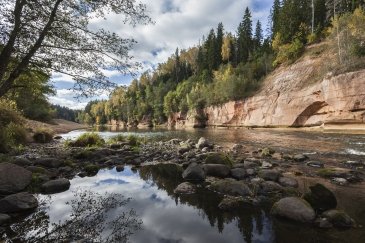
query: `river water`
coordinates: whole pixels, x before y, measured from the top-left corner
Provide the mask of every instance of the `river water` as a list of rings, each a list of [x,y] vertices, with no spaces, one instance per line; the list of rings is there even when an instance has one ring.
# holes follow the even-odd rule
[[[46,200],[46,206],[42,210],[46,213],[39,219],[33,215],[27,218],[28,224],[35,226],[41,222],[60,224],[72,215],[73,211],[71,206],[66,202],[71,202],[75,197],[75,191],[90,191],[94,193],[118,193],[131,200],[129,202],[104,216],[107,219],[119,214],[133,210],[135,219],[141,223],[141,227],[129,229],[130,235],[124,239],[129,242],[154,243],[210,243],[219,242],[226,243],[231,242],[264,243],[268,242],[289,243],[294,242],[298,243],[365,242],[365,230],[361,228],[346,230],[339,230],[335,229],[325,230],[318,229],[311,226],[275,219],[270,216],[270,206],[261,208],[250,206],[244,207],[234,213],[224,212],[218,209],[218,205],[223,197],[200,186],[196,194],[179,196],[173,193],[174,188],[183,181],[181,177],[181,169],[173,165],[159,165],[157,166],[147,166],[134,170],[127,166],[123,172],[117,172],[115,168],[100,170],[96,176],[83,178],[77,177],[71,180],[71,187],[69,191],[49,196],[39,195],[39,200]],[[157,140],[168,140],[172,138],[191,139],[197,139],[203,136],[214,142],[223,146],[229,147],[233,144],[239,143],[249,147],[258,148],[268,146],[283,151],[298,151],[310,154],[317,153],[330,158],[347,158],[364,159],[365,149],[365,135],[328,134],[293,131],[267,130],[204,129],[200,130],[156,130],[139,130],[103,131],[99,134],[105,138],[109,138],[119,133],[146,137]],[[345,198],[339,200],[341,205],[351,205],[347,212],[360,224],[365,225],[365,209],[364,202]],[[87,131],[81,130],[62,135],[64,139],[72,139]]]

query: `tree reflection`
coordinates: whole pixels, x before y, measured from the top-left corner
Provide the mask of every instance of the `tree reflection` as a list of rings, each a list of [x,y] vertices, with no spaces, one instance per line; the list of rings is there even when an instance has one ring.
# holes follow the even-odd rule
[[[196,194],[186,194],[178,195],[174,193],[174,189],[183,181],[182,176],[182,168],[174,164],[160,164],[156,165],[153,165],[141,167],[139,171],[141,178],[147,181],[150,181],[160,189],[163,189],[171,198],[175,200],[176,204],[185,204],[197,208],[200,216],[209,222],[211,226],[217,228],[218,232],[222,233],[224,229],[225,225],[236,222],[237,227],[242,234],[245,243],[255,242],[255,236],[263,236],[265,227],[268,222],[265,222],[265,218],[269,218],[268,209],[251,206],[244,207],[244,206],[236,210],[228,212],[220,210],[218,206],[223,198],[223,196],[199,186],[198,186]]]
[[[71,242],[75,241],[90,242],[126,242],[133,233],[141,228],[142,221],[137,216],[134,210],[123,211],[121,207],[125,206],[130,200],[130,198],[126,198],[120,194],[110,193],[101,194],[90,191],[84,191],[78,189],[73,192],[75,198],[66,203],[71,208],[71,212],[67,219],[61,222],[55,223],[50,223],[50,219],[47,212],[51,201],[44,201],[36,212],[21,222],[12,226],[12,231],[18,233],[14,236],[7,242]]]

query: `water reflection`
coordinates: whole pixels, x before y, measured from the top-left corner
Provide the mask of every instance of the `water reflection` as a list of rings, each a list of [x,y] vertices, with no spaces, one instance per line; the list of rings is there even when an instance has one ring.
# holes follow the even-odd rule
[[[351,239],[361,240],[365,239],[361,230],[338,231],[334,230],[322,231],[309,226],[277,220],[270,217],[269,208],[263,208],[247,206],[233,212],[225,212],[218,209],[218,205],[223,197],[199,186],[196,194],[178,196],[172,192],[182,180],[181,176],[182,170],[179,166],[172,164],[162,164],[157,166],[145,166],[133,172],[130,167],[126,167],[124,171],[119,173],[114,170],[102,170],[94,177],[76,178],[71,181],[71,190],[50,196],[51,201],[46,203],[47,207],[30,217],[35,222],[41,222],[45,225],[67,222],[74,209],[65,202],[73,200],[79,201],[72,191],[79,189],[83,191],[90,191],[95,194],[104,195],[104,193],[122,195],[118,203],[123,202],[127,198],[133,198],[128,202],[104,213],[102,206],[98,208],[103,214],[103,218],[110,222],[121,212],[129,212],[133,209],[137,213],[132,215],[133,220],[128,226],[138,225],[139,222],[143,222],[142,228],[136,232],[137,228],[133,226],[131,231],[126,230],[129,234],[129,242],[147,242],[151,243],[170,242],[198,243],[205,242],[245,242],[249,243],[264,242],[356,242]],[[41,231],[43,227],[38,224],[28,223],[15,230],[26,229],[22,232],[23,236],[37,229]],[[71,229],[60,235],[86,236],[93,233],[83,229],[79,230]],[[91,198],[81,197],[86,207],[90,207],[87,203]],[[99,224],[90,223],[90,228],[97,228]],[[110,225],[106,225],[106,231],[110,233],[112,228]],[[97,201],[97,197],[92,196],[91,201]],[[127,218],[123,218],[119,223]]]
[[[101,194],[80,188],[73,191],[73,197],[62,206],[53,200],[58,200],[57,196],[50,197],[39,196],[40,205],[36,212],[11,227],[14,237],[9,234],[9,242],[73,242],[77,241],[88,242],[127,242],[130,236],[136,231],[140,229],[142,222],[137,216],[133,209],[124,212],[125,205],[131,200],[122,195],[115,193],[109,193]],[[65,212],[65,219],[55,218],[52,216],[55,210]]]

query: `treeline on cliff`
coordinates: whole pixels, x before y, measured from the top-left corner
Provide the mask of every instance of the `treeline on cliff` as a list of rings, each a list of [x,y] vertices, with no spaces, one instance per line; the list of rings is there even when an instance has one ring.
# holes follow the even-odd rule
[[[128,87],[118,87],[111,94],[108,100],[90,102],[83,113],[79,114],[78,120],[90,124],[104,124],[112,120],[117,120],[127,123],[142,121],[148,121],[154,124],[160,124],[166,122],[169,116],[177,112],[184,114],[189,110],[200,109],[208,106],[222,104],[228,101],[239,100],[252,95],[258,90],[264,77],[279,65],[291,63],[301,56],[307,45],[319,42],[323,40],[330,40],[335,54],[340,48],[338,64],[344,64],[342,55],[346,55],[348,59],[363,56],[365,51],[364,43],[360,41],[364,30],[360,23],[365,14],[360,8],[364,5],[364,1],[308,0],[275,0],[271,10],[269,32],[264,36],[263,27],[259,21],[253,25],[250,9],[246,9],[235,33],[225,32],[223,24],[219,24],[216,29],[211,29],[207,36],[202,38],[201,44],[185,50],[177,50],[165,63],[159,64],[155,71],[143,73],[138,80],[134,79]],[[361,32],[354,31],[347,33],[350,26]],[[357,12],[353,13],[356,8]]]

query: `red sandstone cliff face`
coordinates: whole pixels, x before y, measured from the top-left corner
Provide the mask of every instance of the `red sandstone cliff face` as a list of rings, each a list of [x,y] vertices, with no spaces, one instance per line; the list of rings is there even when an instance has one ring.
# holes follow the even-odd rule
[[[278,68],[265,79],[262,89],[254,96],[240,101],[231,102],[215,107],[209,107],[202,111],[207,117],[206,125],[211,126],[274,126],[297,127],[318,125],[336,123],[343,123],[347,124],[354,123],[365,125],[365,70],[343,74],[336,76],[326,70],[326,62],[334,57],[323,55],[314,57],[307,55],[291,66]],[[201,124],[196,120],[196,111],[190,111],[187,115],[177,114],[170,118],[169,124],[179,127],[193,127]]]

